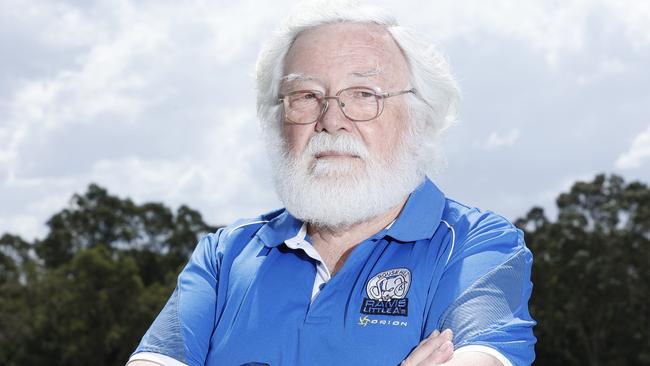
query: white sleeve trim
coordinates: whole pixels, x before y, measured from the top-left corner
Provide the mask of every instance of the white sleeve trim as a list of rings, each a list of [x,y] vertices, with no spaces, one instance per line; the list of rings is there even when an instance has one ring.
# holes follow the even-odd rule
[[[451,230],[452,238],[452,242],[450,251],[447,259],[445,265],[446,266],[449,262],[453,253],[455,244],[455,231],[453,227],[446,221],[444,220],[440,220]]]
[[[127,366],[133,361],[139,360],[144,361],[148,361],[153,362],[162,366],[188,366],[188,365],[177,360],[173,358],[162,354],[150,352],[140,352],[131,356],[129,360],[126,365]]]
[[[495,349],[487,346],[479,345],[466,345],[468,346],[463,346],[454,351],[454,355],[469,352],[478,352],[487,354],[492,356],[502,363],[503,366],[513,366],[513,364],[501,353]]]
[[[226,236],[228,236],[234,231],[246,226],[255,224],[266,223],[270,221],[266,220],[262,220],[260,221],[255,221],[242,224],[232,229],[228,232]]]

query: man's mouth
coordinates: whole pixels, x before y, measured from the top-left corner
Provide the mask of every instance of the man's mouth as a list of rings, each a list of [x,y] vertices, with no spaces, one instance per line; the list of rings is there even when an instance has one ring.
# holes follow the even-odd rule
[[[314,156],[318,159],[323,158],[358,158],[358,156],[353,154],[340,152],[332,151],[327,151],[319,153]]]

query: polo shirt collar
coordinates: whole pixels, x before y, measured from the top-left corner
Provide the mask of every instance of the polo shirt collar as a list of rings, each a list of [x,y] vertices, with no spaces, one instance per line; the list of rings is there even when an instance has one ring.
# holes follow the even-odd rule
[[[403,242],[411,242],[432,237],[441,221],[446,202],[445,196],[439,188],[426,176],[424,181],[411,193],[402,211],[397,218],[386,230],[386,235]]]
[[[303,225],[303,222],[291,215],[285,208],[279,215],[272,219],[261,228],[256,234],[267,247],[276,247],[281,244],[287,239],[296,237],[300,232]]]
[[[384,234],[402,242],[411,242],[432,237],[440,223],[445,205],[445,196],[429,178],[425,177],[424,181],[412,192],[397,219],[384,230]],[[272,219],[258,231],[257,235],[267,247],[276,247],[286,241],[299,236],[304,239],[304,233],[300,234],[304,223],[293,216],[285,209],[279,215]]]

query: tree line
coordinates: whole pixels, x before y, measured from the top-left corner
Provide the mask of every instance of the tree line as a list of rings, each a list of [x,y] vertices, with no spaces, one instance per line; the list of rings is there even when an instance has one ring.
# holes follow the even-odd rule
[[[218,228],[206,223],[199,212],[184,205],[173,211],[161,203],[136,204],[131,199],[118,197],[92,183],[83,194],[75,194],[63,210],[53,215],[47,222],[48,232],[44,238],[30,241],[8,233],[0,236],[0,365],[14,366],[45,365],[123,365],[174,288],[176,277],[189,257],[199,237]],[[537,340],[535,365],[650,365],[650,188],[640,181],[627,183],[620,176],[600,174],[590,182],[577,182],[556,200],[558,211],[557,219],[549,219],[542,208],[535,207],[514,223],[525,232],[526,241],[534,256],[532,278],[534,286],[530,306],[531,313],[538,323],[534,330]]]

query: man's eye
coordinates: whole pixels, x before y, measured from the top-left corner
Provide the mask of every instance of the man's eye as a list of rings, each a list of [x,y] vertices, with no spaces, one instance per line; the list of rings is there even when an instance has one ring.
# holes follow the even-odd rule
[[[359,90],[355,92],[355,96],[358,98],[370,98],[375,96],[375,94],[369,91]]]
[[[319,99],[317,93],[313,92],[304,92],[302,93],[294,94],[293,99],[297,101],[299,100],[302,101],[310,101]]]
[[[315,92],[300,92],[302,93],[297,93],[290,96],[289,99],[291,103],[311,103],[316,102],[320,99],[318,94]]]

